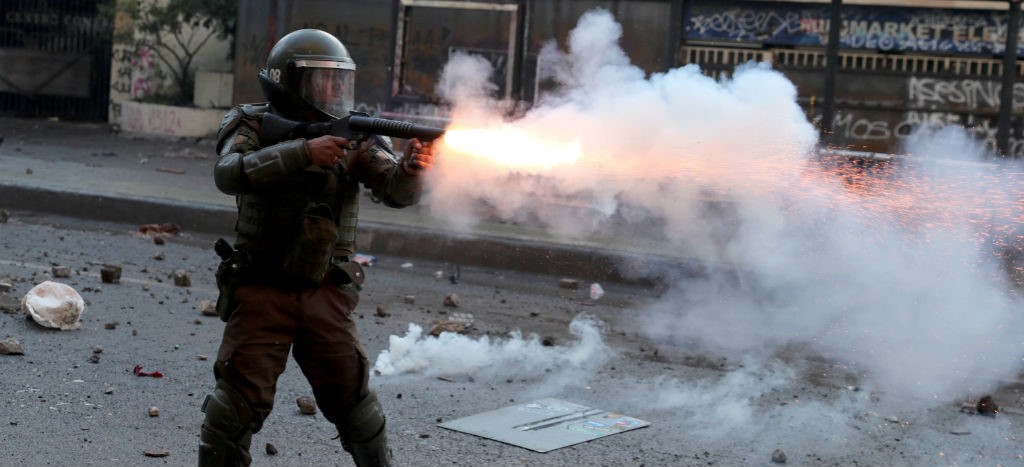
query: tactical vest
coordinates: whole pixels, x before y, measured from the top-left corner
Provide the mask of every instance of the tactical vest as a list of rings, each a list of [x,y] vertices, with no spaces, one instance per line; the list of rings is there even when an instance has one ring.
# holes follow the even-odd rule
[[[238,218],[235,227],[237,235],[236,246],[265,256],[268,260],[273,262],[287,254],[289,248],[293,248],[304,224],[304,217],[311,214],[331,219],[337,231],[332,250],[335,257],[345,257],[353,254],[356,235],[360,190],[358,182],[338,168],[326,169],[312,165],[281,180],[280,188],[261,193],[247,193],[236,196]],[[220,132],[221,138],[234,133],[236,129],[253,132],[250,136],[258,141],[259,122],[263,114],[271,110],[269,104],[246,104],[235,109],[241,109],[237,116],[226,115]]]

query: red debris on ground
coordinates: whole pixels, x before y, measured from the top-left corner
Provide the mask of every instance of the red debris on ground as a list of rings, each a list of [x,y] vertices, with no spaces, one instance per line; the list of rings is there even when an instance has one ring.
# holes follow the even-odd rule
[[[139,233],[146,235],[151,234],[166,234],[175,235],[180,233],[180,227],[171,223],[163,223],[161,224],[144,224],[139,226]]]
[[[147,372],[143,371],[142,365],[135,365],[133,372],[136,376],[142,377],[146,376],[158,378],[162,378],[163,374],[158,371]]]

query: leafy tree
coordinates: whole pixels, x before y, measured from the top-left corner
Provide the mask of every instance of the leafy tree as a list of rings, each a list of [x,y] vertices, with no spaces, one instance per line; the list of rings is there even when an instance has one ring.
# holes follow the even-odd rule
[[[233,43],[236,26],[238,0],[115,0],[117,13],[124,14],[131,19],[134,27],[118,32],[114,37],[118,42],[132,44],[137,48],[145,47],[150,50],[167,69],[171,79],[170,103],[180,105],[189,103],[194,89],[194,72],[192,63],[199,52],[213,36]]]

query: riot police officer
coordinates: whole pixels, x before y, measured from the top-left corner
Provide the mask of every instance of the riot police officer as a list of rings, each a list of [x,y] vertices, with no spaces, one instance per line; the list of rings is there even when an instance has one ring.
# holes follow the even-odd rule
[[[375,198],[394,208],[418,203],[423,173],[434,162],[431,143],[410,139],[403,158],[395,157],[389,138],[373,137],[353,150],[345,137],[323,136],[270,143],[260,141],[260,122],[267,113],[302,122],[328,121],[348,115],[353,106],[355,64],[342,42],[324,31],[305,29],[286,34],[272,49],[258,77],[268,102],[236,106],[225,115],[218,134],[219,159],[214,170],[215,185],[224,193],[236,196],[238,213],[234,251],[218,271],[219,311],[226,324],[214,369],[216,386],[203,405],[199,466],[250,465],[250,441],[271,411],[278,377],[284,370],[290,350],[313,391],[317,404],[327,420],[336,425],[342,443],[359,467],[391,465],[383,412],[375,393],[368,388],[369,363],[352,318],[364,277],[362,269],[348,258],[354,252],[360,185],[372,190]]]

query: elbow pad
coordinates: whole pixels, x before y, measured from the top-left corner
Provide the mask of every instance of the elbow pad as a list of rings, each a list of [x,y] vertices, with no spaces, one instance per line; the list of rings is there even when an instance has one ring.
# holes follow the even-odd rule
[[[300,172],[308,166],[308,150],[304,139],[297,139],[260,149],[244,156],[242,160],[242,170],[249,185],[257,189],[275,184],[287,177]]]

